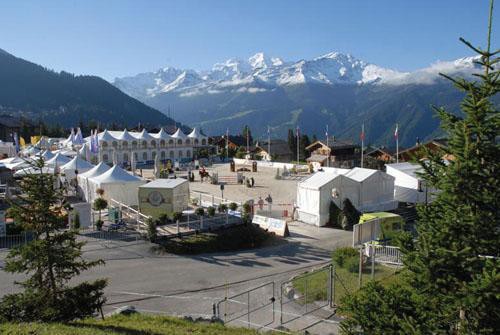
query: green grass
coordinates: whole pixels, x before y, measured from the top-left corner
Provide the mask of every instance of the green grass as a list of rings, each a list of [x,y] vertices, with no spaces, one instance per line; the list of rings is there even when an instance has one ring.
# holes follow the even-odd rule
[[[309,275],[296,278],[293,283],[295,289],[302,294],[305,294],[307,283],[307,304],[316,301],[322,301],[327,300],[327,289],[329,276],[328,271],[318,271]],[[340,305],[342,299],[345,295],[353,293],[358,289],[358,273],[353,273],[344,268],[337,266],[335,270],[336,274],[334,284],[335,295],[334,300],[335,304]],[[379,265],[375,265],[374,279],[381,281],[385,284],[399,280],[395,268]],[[365,284],[371,280],[371,269],[368,265],[364,270],[362,274],[362,283]]]
[[[75,334],[82,335],[168,335],[175,334],[235,335],[259,334],[259,331],[242,328],[234,328],[226,327],[220,324],[200,322],[192,322],[177,318],[171,317],[137,314],[128,316],[119,315],[111,317],[104,320],[90,319],[65,324],[55,323],[19,323],[21,324],[8,323],[0,324],[0,333],[4,335],[71,335]]]
[[[274,234],[265,231],[259,227],[252,224],[248,225],[241,225],[218,231],[209,233],[203,233],[182,238],[178,238],[158,241],[158,245],[153,247],[153,251],[160,253],[164,252],[178,254],[194,254],[222,252],[258,248],[267,246],[276,245],[284,241]]]

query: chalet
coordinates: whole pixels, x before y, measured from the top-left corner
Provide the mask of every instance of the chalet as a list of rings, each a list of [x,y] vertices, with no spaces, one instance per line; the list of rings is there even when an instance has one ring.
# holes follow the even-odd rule
[[[443,158],[450,160],[453,158],[445,154],[445,150],[447,147],[447,139],[440,138],[442,139],[434,139],[430,141],[421,144],[419,143],[412,147],[399,152],[398,158],[400,162],[425,159],[427,150],[431,152],[436,153],[440,152],[443,154]]]
[[[287,141],[276,139],[270,141],[269,146],[267,142],[257,143],[256,147],[254,152],[255,156],[261,157],[262,160],[280,162],[289,162],[293,159],[294,155],[291,151]]]
[[[390,150],[384,147],[376,147],[374,148],[369,148],[365,149],[364,156],[366,157],[370,157],[378,161],[381,161],[387,163],[395,161],[395,150]]]
[[[224,135],[222,136],[218,136],[212,137],[211,141],[213,145],[217,146],[219,152],[225,149],[227,144],[230,150],[236,150],[241,146],[245,146],[246,148],[247,140],[245,136],[237,135],[235,136],[230,134],[226,142],[226,136]],[[252,144],[251,142],[250,140],[250,144]]]
[[[328,139],[328,141],[324,140],[319,140],[313,143],[305,149],[311,153],[310,158],[307,158],[307,162],[320,164],[322,166],[326,166],[342,168],[352,168],[360,164],[360,146],[349,140],[340,140],[333,137]]]

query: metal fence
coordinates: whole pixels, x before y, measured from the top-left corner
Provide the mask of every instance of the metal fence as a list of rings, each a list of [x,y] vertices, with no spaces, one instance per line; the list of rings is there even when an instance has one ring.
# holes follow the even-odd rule
[[[173,238],[179,236],[185,236],[197,233],[198,232],[214,231],[237,225],[242,224],[242,219],[237,216],[231,215],[227,214],[219,214],[212,217],[203,217],[193,220],[182,221],[165,225],[159,226],[157,228],[158,235],[167,238]],[[194,215],[193,217],[198,217]]]
[[[195,204],[202,207],[216,207],[220,204],[224,204],[228,205],[233,202],[237,204],[239,209],[244,204],[239,201],[234,201],[229,199],[216,196],[212,194],[198,192],[196,191],[190,191],[190,201]]]
[[[114,231],[97,230],[89,229],[84,230],[80,230],[78,233],[80,237],[88,239],[108,241],[136,242],[142,239],[141,235],[137,232],[132,230]]]
[[[10,235],[0,236],[0,249],[9,249],[23,245],[27,244],[28,243],[34,239],[34,234],[31,232],[23,232],[20,234]]]
[[[290,280],[283,282],[280,287],[280,325],[284,325],[300,318],[305,315],[314,313],[325,308],[334,308],[335,284],[335,268],[331,265],[300,275]]]
[[[236,325],[243,325],[254,328],[271,328],[275,322],[275,305],[276,301],[275,294],[275,282],[270,282],[259,286],[235,295],[227,297],[213,305],[213,314],[225,323],[232,323]]]

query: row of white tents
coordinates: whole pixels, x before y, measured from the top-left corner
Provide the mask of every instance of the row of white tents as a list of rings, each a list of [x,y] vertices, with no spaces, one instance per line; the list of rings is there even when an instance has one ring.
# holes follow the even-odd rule
[[[299,183],[297,189],[297,207],[298,219],[303,222],[319,226],[325,226],[329,220],[329,208],[332,201],[342,209],[345,199],[349,199],[355,208],[361,212],[386,211],[396,209],[399,202],[417,203],[427,201],[427,190],[423,190],[421,181],[418,176],[419,166],[411,163],[387,164],[387,173],[382,171],[362,168],[345,169],[335,168],[325,168]]]

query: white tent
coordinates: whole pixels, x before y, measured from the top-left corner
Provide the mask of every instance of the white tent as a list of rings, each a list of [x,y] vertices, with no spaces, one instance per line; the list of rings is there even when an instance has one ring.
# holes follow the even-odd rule
[[[10,158],[5,158],[7,159],[0,160],[0,163],[4,164],[5,167],[11,170],[16,169],[20,167],[27,166],[25,167],[29,166],[28,161],[28,159],[24,159],[19,157],[12,157]]]
[[[359,168],[353,168],[347,173],[336,177],[332,183],[332,192],[333,200],[339,208],[342,208],[345,199],[349,199],[354,206],[361,212],[382,211],[391,210],[397,208],[397,201],[394,200],[394,177],[378,170]]]
[[[60,171],[65,173],[66,179],[66,180],[70,180],[74,178],[75,178],[75,170],[78,170],[78,173],[82,173],[87,171],[93,168],[95,166],[90,163],[82,159],[79,156],[75,156],[72,160],[65,164],[66,165],[61,166]]]
[[[104,190],[104,198],[109,201],[113,199],[129,206],[138,206],[138,188],[147,182],[140,178],[130,174],[118,166],[116,165],[104,173],[96,177],[88,178],[90,191],[90,203],[96,198],[96,190],[100,188]]]
[[[31,167],[25,167],[18,170],[12,175],[15,177],[22,177],[27,175],[36,174],[53,174],[55,169],[48,167],[45,166],[40,169],[41,168]]]
[[[37,153],[34,158],[36,159],[43,158],[45,162],[51,159],[55,156],[51,151],[47,150],[46,150],[41,153]]]
[[[171,137],[171,135],[166,132],[162,127],[159,132],[155,134],[150,134],[154,137],[161,140],[161,139],[166,140],[170,139]]]
[[[101,162],[95,166],[91,169],[83,173],[78,175],[77,180],[78,178],[78,184],[82,195],[85,200],[90,202],[91,197],[88,179],[99,176],[109,170],[111,168],[103,162]]]
[[[175,133],[171,135],[172,138],[181,139],[186,139],[187,137],[182,131],[180,128],[178,128]]]
[[[386,172],[395,178],[394,196],[395,200],[402,202],[415,203],[424,203],[426,200],[426,196],[430,201],[430,193],[426,189],[425,183],[423,183],[417,174],[418,172],[422,172],[422,167],[417,164],[406,162],[401,163],[389,164],[386,165]]]
[[[297,191],[297,210],[298,220],[311,224],[319,226],[324,226],[329,220],[329,208],[332,197],[333,181],[337,176],[348,173],[349,169],[331,168],[326,171],[319,171],[298,184]]]
[[[40,149],[37,148],[33,146],[29,146],[21,150],[20,154],[22,154],[24,156],[28,156],[36,154],[40,152]]]
[[[59,167],[63,166],[71,160],[69,157],[65,156],[60,153],[57,153],[55,156],[45,162],[45,165],[49,167],[53,168],[57,165]]]

